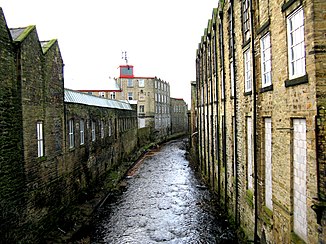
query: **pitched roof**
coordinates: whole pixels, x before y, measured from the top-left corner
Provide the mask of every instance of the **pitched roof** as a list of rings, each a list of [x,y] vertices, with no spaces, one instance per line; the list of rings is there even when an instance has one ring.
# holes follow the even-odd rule
[[[100,107],[114,108],[119,109],[128,110],[132,110],[130,104],[124,101],[114,100],[112,100],[96,96],[90,95],[83,93],[67,89],[64,90],[65,96],[64,101],[68,103],[73,103],[82,104]]]
[[[44,54],[45,53],[50,49],[50,48],[57,40],[55,39],[51,39],[53,40],[44,41],[40,41],[41,46]]]
[[[26,37],[32,30],[36,28],[34,25],[31,25],[31,26],[15,28],[11,28],[9,29],[13,40],[19,42],[23,41]]]

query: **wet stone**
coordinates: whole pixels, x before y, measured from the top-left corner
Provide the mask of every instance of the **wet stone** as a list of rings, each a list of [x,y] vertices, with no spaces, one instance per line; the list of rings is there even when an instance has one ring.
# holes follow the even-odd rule
[[[132,243],[136,244],[165,243],[171,244],[176,243],[237,243],[234,231],[228,226],[223,214],[217,211],[213,197],[207,188],[196,177],[185,156],[185,141],[179,140],[165,144],[159,151],[150,153],[135,172],[124,181],[124,190],[115,201],[104,204],[99,211],[90,237],[91,243],[111,243],[120,244]]]

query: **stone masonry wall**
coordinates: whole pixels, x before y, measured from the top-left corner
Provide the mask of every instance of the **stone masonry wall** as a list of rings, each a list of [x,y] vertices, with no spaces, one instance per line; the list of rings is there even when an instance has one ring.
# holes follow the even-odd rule
[[[63,68],[63,63],[57,41],[40,42],[34,26],[18,29],[19,35],[13,41],[0,7],[0,78],[1,82],[0,97],[0,204],[0,230],[1,242],[8,243],[43,243],[48,231],[59,226],[67,230],[74,228],[74,217],[69,215],[72,207],[91,199],[95,192],[102,187],[109,172],[117,169],[122,161],[126,161],[131,164],[131,159],[138,155],[134,153],[138,147],[137,128],[137,114],[135,110],[123,110],[75,104],[64,103]],[[38,156],[37,131],[36,126],[38,121],[43,122],[44,156]],[[80,145],[80,118],[85,119],[85,143]],[[71,147],[69,137],[69,119],[73,119],[74,137],[74,146]],[[91,141],[91,121],[95,121],[96,139]]]
[[[320,0],[234,1],[219,1],[217,15],[213,15],[206,28],[197,52],[197,75],[196,86],[198,97],[191,99],[197,99],[197,113],[199,125],[198,146],[201,171],[205,179],[209,179],[212,174],[210,164],[211,141],[217,141],[219,146],[215,151],[217,155],[217,187],[213,186],[229,214],[242,229],[249,240],[271,243],[276,242],[288,243],[300,241],[310,243],[323,242],[325,238],[325,176],[324,171],[325,159],[323,150],[325,138],[325,67],[325,1]],[[301,9],[303,14],[304,65],[306,74],[293,79],[290,75],[288,37],[288,18]],[[271,74],[271,84],[264,85],[262,78],[263,39],[270,34]],[[212,64],[217,67],[217,96],[212,100],[211,93],[213,86],[210,82],[210,72],[208,68]],[[213,58],[214,52],[209,50],[214,31],[210,23],[216,24],[217,46],[217,59]],[[214,103],[218,123],[207,119],[213,114],[209,108]],[[250,77],[251,90],[245,91],[246,66]],[[244,33],[244,18],[248,16],[249,34]],[[209,129],[218,125],[218,132],[213,139]],[[231,75],[234,75],[235,96],[231,95],[232,83]],[[266,154],[271,156],[270,165],[266,168]],[[265,119],[271,122],[271,129],[265,128]],[[268,169],[271,176],[272,181],[265,180]],[[271,196],[271,202],[265,203],[265,196]],[[234,74],[231,74],[231,63],[234,63]],[[272,189],[265,189],[266,183],[270,184]],[[266,131],[271,139],[265,140]],[[245,62],[245,55],[249,58],[250,62]],[[246,8],[249,15],[243,15]],[[231,42],[233,38],[233,53]],[[298,227],[301,221],[303,226]]]
[[[21,152],[22,148],[21,132],[22,131],[20,88],[16,81],[17,77],[16,62],[15,48],[11,41],[11,38],[7,28],[5,19],[1,7],[0,9],[0,79],[1,83],[0,96],[0,177],[0,234],[2,238],[12,239],[11,229],[18,225],[22,221],[25,214],[24,202],[25,180],[24,171],[22,163],[23,156]]]

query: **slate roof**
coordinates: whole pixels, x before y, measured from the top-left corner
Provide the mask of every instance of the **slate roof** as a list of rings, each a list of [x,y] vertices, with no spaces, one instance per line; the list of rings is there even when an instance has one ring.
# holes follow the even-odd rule
[[[11,35],[13,40],[16,41],[21,34],[25,31],[27,27],[23,27],[21,28],[10,28],[9,31],[10,29],[10,33]]]
[[[68,103],[73,103],[82,104],[100,107],[114,108],[117,109],[132,110],[130,104],[124,101],[114,100],[112,100],[96,96],[90,95],[83,93],[67,89],[65,89],[65,96],[64,101]]]

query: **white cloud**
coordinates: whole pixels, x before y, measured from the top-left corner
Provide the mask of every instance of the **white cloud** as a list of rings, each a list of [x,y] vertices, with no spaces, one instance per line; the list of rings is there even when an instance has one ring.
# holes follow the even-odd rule
[[[190,81],[195,80],[195,56],[197,47],[209,19],[212,15],[212,9],[217,6],[218,1],[212,0],[94,0],[59,0],[55,1],[43,0],[1,0],[0,5],[3,9],[9,27],[18,27],[30,25],[36,25],[40,40],[46,40],[54,38],[58,39],[65,66],[65,87],[81,89],[86,83],[103,82],[110,76],[118,76],[117,67],[124,63],[121,57],[121,50],[127,50],[130,64],[134,65],[135,75],[140,76],[156,76],[170,83],[172,96],[185,99],[190,105]]]

